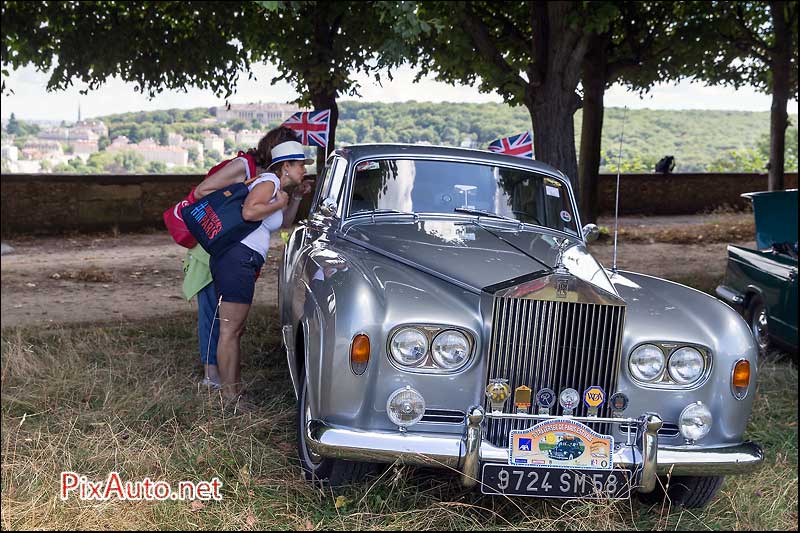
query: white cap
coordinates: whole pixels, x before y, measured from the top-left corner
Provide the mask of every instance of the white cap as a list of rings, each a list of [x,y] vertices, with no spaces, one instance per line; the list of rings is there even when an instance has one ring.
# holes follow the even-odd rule
[[[271,151],[271,155],[272,159],[270,165],[285,161],[305,161],[305,164],[311,164],[314,160],[306,157],[303,150],[303,145],[295,141],[286,141],[275,146]]]

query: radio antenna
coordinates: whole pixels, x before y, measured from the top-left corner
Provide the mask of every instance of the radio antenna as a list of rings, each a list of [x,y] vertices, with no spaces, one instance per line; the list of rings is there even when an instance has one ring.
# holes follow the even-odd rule
[[[624,109],[618,156],[616,183],[615,217],[614,239],[613,258],[612,274],[617,274],[617,254],[618,232],[619,206],[620,173],[621,156],[624,134],[624,129],[627,112],[627,105]]]

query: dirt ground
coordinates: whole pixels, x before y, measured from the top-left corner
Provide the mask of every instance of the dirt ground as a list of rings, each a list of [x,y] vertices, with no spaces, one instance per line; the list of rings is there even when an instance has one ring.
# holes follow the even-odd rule
[[[196,301],[187,302],[181,295],[183,249],[175,244],[166,232],[159,233],[87,235],[60,237],[24,237],[5,240],[15,251],[2,257],[1,328],[25,325],[45,326],[52,324],[136,320],[174,314],[181,311],[196,311]],[[707,242],[699,239],[703,244],[670,244],[655,242],[626,242],[624,238],[619,242],[618,259],[619,268],[682,281],[696,277],[710,279],[722,277],[726,263],[726,242]],[[683,217],[629,217],[620,219],[620,228],[646,234],[650,231],[690,227],[701,236],[704,229],[752,220],[752,213],[735,215],[714,215]],[[284,245],[279,235],[274,235],[262,276],[257,283],[255,302],[262,305],[275,305],[277,301],[277,275]],[[592,245],[592,250],[604,266],[611,267],[613,247],[606,242]],[[613,220],[601,219],[600,224],[613,228]]]

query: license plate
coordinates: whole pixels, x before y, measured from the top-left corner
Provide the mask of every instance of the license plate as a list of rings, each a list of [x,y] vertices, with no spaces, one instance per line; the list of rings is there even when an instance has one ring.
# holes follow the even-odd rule
[[[561,468],[516,468],[512,466],[499,464],[484,464],[482,472],[482,493],[492,495],[507,495],[549,498],[586,499],[626,499],[630,497],[631,477],[630,471],[621,469],[611,470],[580,470]]]

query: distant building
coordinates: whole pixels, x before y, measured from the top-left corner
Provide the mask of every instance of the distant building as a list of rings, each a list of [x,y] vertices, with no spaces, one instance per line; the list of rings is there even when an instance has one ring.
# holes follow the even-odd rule
[[[121,136],[114,139],[107,149],[107,151],[115,152],[120,151],[129,151],[141,154],[146,162],[157,161],[165,163],[167,167],[188,165],[188,151],[182,147],[174,146],[160,146],[151,138],[144,139],[140,143],[136,144],[130,143],[127,137]]]
[[[227,106],[220,106],[215,108],[216,115],[218,122],[227,122],[235,120],[243,120],[249,123],[254,119],[262,124],[266,124],[277,121],[282,121],[286,119],[294,113],[302,110],[297,106],[292,104],[266,103],[258,102],[260,103],[238,104],[231,104],[229,110]]]
[[[167,136],[167,144],[170,146],[180,146],[184,141],[184,137],[177,133],[169,132]]]
[[[97,142],[100,136],[90,127],[74,127],[69,130],[69,141],[92,141]]]
[[[116,148],[124,147],[130,144],[129,140],[126,136],[122,135],[114,138],[111,143],[108,147],[109,150]]]
[[[60,127],[56,128],[53,128],[40,131],[36,136],[40,139],[48,140],[65,141],[69,139],[70,132],[69,128]]]
[[[80,120],[73,126],[76,128],[83,128],[88,129],[92,131],[99,137],[107,137],[109,133],[107,126],[102,121],[94,119],[89,119],[87,120]]]
[[[19,158],[19,150],[16,146],[12,145],[3,145],[1,151],[1,158],[11,161],[17,161]]]
[[[188,153],[194,150],[197,152],[198,159],[201,163],[204,158],[204,147],[203,143],[190,139],[186,139],[181,143],[181,147],[187,150],[187,156],[188,158]]]
[[[9,167],[11,172],[18,173],[38,173],[42,171],[41,161],[37,160],[17,160],[9,163]]]
[[[235,139],[235,143],[238,145],[246,145],[251,147],[255,147],[258,143],[265,133],[261,131],[254,131],[245,129],[237,133]]]
[[[224,142],[223,138],[207,131],[202,137],[203,141],[203,145],[207,151],[217,151],[220,155],[224,153]]]
[[[149,138],[141,141],[136,147],[135,151],[143,155],[146,162],[157,161],[165,163],[168,166],[188,166],[188,151],[183,148],[175,146],[159,146],[153,139]]]
[[[220,128],[220,135],[223,139],[228,140],[232,141],[230,142],[235,142],[236,134],[237,133],[228,128]]]
[[[35,139],[26,142],[21,151],[23,158],[31,160],[43,160],[61,157],[64,155],[61,145],[59,142],[51,140]]]
[[[72,147],[74,155],[86,155],[88,158],[88,155],[95,153],[99,151],[98,142],[97,140],[77,140],[69,142]]]

